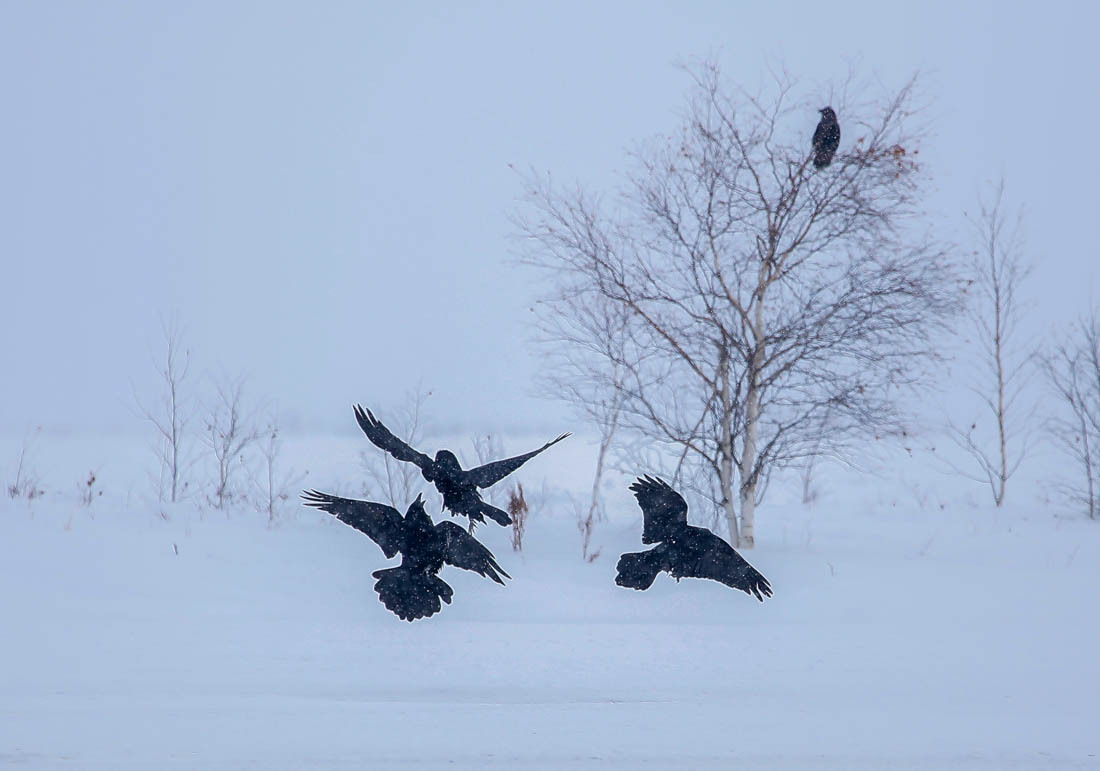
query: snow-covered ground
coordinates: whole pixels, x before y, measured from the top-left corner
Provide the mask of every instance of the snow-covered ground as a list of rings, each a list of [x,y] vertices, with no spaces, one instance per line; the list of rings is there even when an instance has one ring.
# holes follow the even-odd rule
[[[640,548],[640,515],[623,489],[611,497],[611,519],[597,530],[598,560],[585,564],[571,512],[550,506],[534,515],[523,554],[512,553],[505,529],[485,525],[477,531],[514,579],[505,587],[449,567],[442,576],[455,588],[454,603],[433,618],[409,624],[386,612],[372,590],[371,571],[389,564],[375,544],[324,514],[294,507],[272,528],[253,510],[222,512],[187,504],[163,509],[147,501],[144,475],[101,468],[105,494],[86,509],[75,503],[78,465],[54,477],[73,480],[38,501],[0,501],[0,766],[96,769],[251,768],[439,768],[1056,769],[1100,767],[1100,527],[1035,508],[1023,487],[1003,512],[984,504],[981,491],[937,497],[894,481],[837,474],[822,481],[822,499],[807,508],[779,485],[759,512],[758,547],[746,555],[771,581],[776,595],[764,604],[714,583],[663,577],[645,594],[613,585],[617,554]],[[306,484],[321,487],[353,474],[361,443],[315,440],[303,452],[319,458]],[[68,439],[69,456],[142,460],[140,444],[130,450]],[[547,458],[528,477],[553,476],[559,462]],[[559,461],[583,473],[577,450]],[[42,443],[38,463],[47,467],[55,449]]]

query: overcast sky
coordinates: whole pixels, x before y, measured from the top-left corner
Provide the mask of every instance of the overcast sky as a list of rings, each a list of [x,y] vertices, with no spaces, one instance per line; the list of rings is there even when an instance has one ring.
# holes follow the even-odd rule
[[[223,369],[248,375],[253,394],[276,400],[289,421],[302,429],[351,430],[349,404],[392,405],[418,383],[433,391],[433,419],[462,430],[555,431],[565,427],[565,409],[531,396],[531,276],[514,266],[509,218],[522,187],[510,164],[609,189],[631,143],[673,126],[689,83],[676,63],[714,54],[728,77],[755,88],[775,64],[823,90],[850,67],[893,87],[920,69],[935,131],[922,155],[934,178],[929,214],[952,228],[989,180],[1005,175],[1010,203],[1026,205],[1028,242],[1035,259],[1036,325],[1063,321],[1089,307],[1098,255],[1097,48],[1098,5],[1044,3],[1009,11],[1003,3],[910,4],[900,13],[883,4],[686,2],[312,3],[0,2],[0,282],[0,429],[128,430],[139,427],[131,392],[154,393],[152,353],[160,345],[159,317],[176,313],[186,328],[197,374]],[[806,115],[807,139],[818,116]]]

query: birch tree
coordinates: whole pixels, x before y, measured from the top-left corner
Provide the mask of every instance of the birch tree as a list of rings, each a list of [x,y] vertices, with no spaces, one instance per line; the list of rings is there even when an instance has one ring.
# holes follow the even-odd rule
[[[1067,480],[1058,484],[1057,489],[1071,505],[1079,507],[1092,519],[1100,519],[1100,409],[1100,319],[1095,312],[1078,323],[1066,342],[1058,345],[1040,360],[1054,395],[1055,415],[1050,419],[1047,428],[1056,446],[1069,460],[1073,471],[1066,475]]]
[[[962,466],[948,461],[959,474],[989,485],[996,507],[1004,503],[1008,481],[1026,456],[1031,444],[1031,435],[1026,426],[1031,411],[1022,402],[1031,371],[1031,357],[1017,339],[1022,308],[1019,297],[1020,288],[1030,272],[1030,266],[1025,262],[1018,215],[1012,223],[1004,212],[1004,181],[995,189],[990,203],[982,205],[979,217],[972,223],[980,243],[970,267],[970,302],[967,313],[980,355],[976,361],[977,373],[969,389],[980,399],[982,416],[964,423],[949,422],[952,439],[971,459],[970,466]]]
[[[755,543],[755,513],[773,471],[821,455],[849,461],[860,439],[902,431],[899,395],[924,379],[937,352],[935,337],[958,307],[962,292],[946,252],[919,226],[925,177],[918,161],[920,131],[909,126],[914,108],[914,81],[878,99],[843,98],[835,103],[845,139],[830,168],[813,169],[810,139],[820,103],[795,99],[796,83],[780,74],[762,96],[730,87],[714,64],[697,68],[679,132],[640,144],[617,196],[602,196],[581,186],[564,189],[548,175],[528,176],[525,204],[517,219],[524,241],[523,260],[543,272],[548,290],[539,306],[544,336],[584,361],[590,382],[608,400],[620,397],[619,431],[651,446],[724,515],[732,543],[745,549]]]
[[[185,347],[182,325],[174,318],[162,323],[163,357],[157,365],[157,373],[163,390],[155,407],[146,407],[135,393],[135,400],[142,415],[154,428],[156,434],[155,447],[159,468],[156,484],[159,500],[175,503],[183,497],[189,485],[185,477],[194,462],[187,446],[190,422],[193,416],[193,406],[188,391],[190,384],[190,351]]]

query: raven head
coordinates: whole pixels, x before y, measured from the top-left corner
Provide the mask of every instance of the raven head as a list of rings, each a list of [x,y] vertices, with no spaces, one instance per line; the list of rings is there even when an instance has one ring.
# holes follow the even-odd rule
[[[836,114],[834,110],[829,106],[819,109],[819,113],[821,113],[824,118],[829,118],[836,119]]]
[[[405,521],[411,526],[414,531],[419,531],[423,532],[433,529],[434,525],[432,520],[425,510],[424,505],[424,500],[422,494],[418,494],[417,498],[410,505],[405,516]]]
[[[456,472],[462,469],[455,454],[448,450],[444,449],[437,452],[434,461],[444,472]]]
[[[424,506],[424,501],[422,493],[418,493],[417,497],[409,506],[406,513],[406,517],[417,514],[426,515],[426,512]]]

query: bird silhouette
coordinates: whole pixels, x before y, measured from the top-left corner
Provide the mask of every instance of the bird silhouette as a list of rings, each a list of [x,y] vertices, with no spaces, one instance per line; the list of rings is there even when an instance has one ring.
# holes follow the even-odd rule
[[[635,495],[643,514],[643,543],[659,543],[656,547],[647,551],[623,554],[617,564],[616,585],[644,591],[650,587],[660,572],[667,572],[678,581],[684,577],[690,577],[714,580],[754,596],[762,602],[765,596],[772,597],[772,589],[767,579],[737,553],[729,544],[709,530],[687,524],[687,505],[682,496],[661,479],[647,476],[636,480],[629,488]]]
[[[511,578],[499,565],[491,551],[459,526],[450,522],[435,524],[425,510],[423,497],[419,494],[403,517],[398,510],[385,504],[339,497],[309,489],[301,494],[304,504],[332,514],[342,522],[365,534],[381,547],[387,558],[402,554],[402,563],[397,567],[377,570],[372,574],[377,580],[374,588],[385,607],[402,619],[409,621],[432,616],[441,610],[441,601],[450,604],[454,589],[437,575],[445,564],[476,572],[503,585],[502,577]]]
[[[371,442],[398,460],[413,463],[419,467],[425,479],[433,483],[443,498],[443,508],[468,518],[472,526],[489,518],[504,526],[512,523],[511,517],[504,511],[482,500],[478,488],[488,488],[519,468],[527,461],[570,435],[565,433],[534,451],[511,458],[492,462],[467,470],[462,469],[454,453],[446,449],[438,450],[434,459],[414,449],[390,432],[370,411],[355,404],[355,416],[361,428]]]
[[[822,169],[829,166],[839,145],[840,139],[840,128],[835,111],[830,106],[819,110],[822,116],[815,130],[812,140],[813,152],[813,163],[816,169]]]

